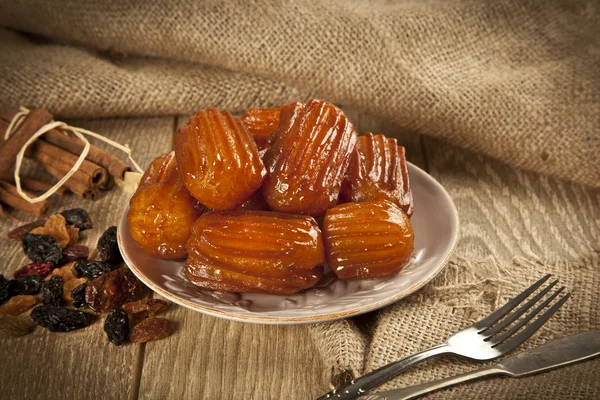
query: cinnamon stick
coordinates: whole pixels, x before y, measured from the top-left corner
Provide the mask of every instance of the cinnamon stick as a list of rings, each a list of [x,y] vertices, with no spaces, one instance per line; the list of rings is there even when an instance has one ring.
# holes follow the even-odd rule
[[[37,161],[44,166],[50,166],[63,174],[59,176],[53,175],[59,179],[71,170],[78,158],[77,156],[61,148],[44,141],[35,141],[27,150],[26,155]],[[105,169],[89,161],[84,160],[80,168],[70,177],[81,182],[89,187],[99,187],[105,185],[108,180],[108,173]]]
[[[30,139],[37,130],[48,123],[52,121],[53,118],[51,114],[44,110],[40,109],[36,109],[31,111],[18,129],[5,141],[3,139],[6,128],[1,132],[2,136],[0,151],[0,171],[7,171],[14,165],[16,156],[26,141]]]
[[[22,177],[20,178],[22,188],[32,191],[46,192],[53,186],[53,184],[28,177]],[[14,175],[13,171],[5,171],[0,173],[0,179],[15,185]],[[63,185],[54,193],[60,196],[64,194],[67,190]]]
[[[1,203],[0,206],[0,217],[1,217],[5,218],[14,222],[18,222],[19,220],[16,218],[6,213]]]
[[[89,151],[86,157],[86,159],[99,165],[106,169],[114,178],[122,180],[124,177],[125,172],[132,170],[128,165],[116,157],[108,153],[93,145],[90,145]],[[83,142],[77,138],[72,136],[68,136],[61,132],[55,129],[46,133],[42,138],[45,141],[53,144],[74,154],[81,154],[85,146]]]
[[[100,196],[99,192],[95,187],[91,187],[77,179],[74,179],[75,175],[74,175],[65,182],[64,186],[74,193],[85,199],[97,200]],[[66,174],[48,164],[42,164],[43,168],[50,174],[56,178],[61,179]]]
[[[37,203],[30,203],[19,195],[15,186],[3,181],[0,181],[0,202],[14,208],[39,217],[45,215],[47,212],[51,203],[48,199]],[[34,196],[26,192],[30,197]]]
[[[90,145],[86,159],[106,169],[110,175],[117,179],[123,180],[125,172],[132,170],[128,164],[109,153],[104,151],[96,146]],[[82,152],[85,145],[79,138],[68,135],[58,129],[53,129],[42,135],[42,139],[49,143],[53,144],[78,156]],[[8,111],[0,115],[0,119],[10,122],[16,113],[15,111]]]

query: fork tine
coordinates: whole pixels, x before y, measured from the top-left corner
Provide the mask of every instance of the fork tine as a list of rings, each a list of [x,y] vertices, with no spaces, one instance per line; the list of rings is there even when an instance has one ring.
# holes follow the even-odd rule
[[[498,323],[491,327],[481,332],[485,337],[489,338],[494,335],[501,331],[507,327],[515,321],[523,314],[534,305],[557,284],[559,280],[555,280],[548,286],[543,290],[537,294],[514,312],[505,318],[501,319]]]
[[[561,308],[564,303],[568,300],[571,295],[570,293],[566,293],[563,297],[544,313],[537,318],[532,324],[528,326],[520,333],[508,341],[496,347],[495,348],[502,353],[505,354],[513,350],[520,345],[537,331],[557,310]]]
[[[503,306],[491,314],[477,322],[473,326],[479,330],[482,331],[498,321],[512,310],[519,304],[536,290],[545,282],[551,277],[551,274],[547,274],[547,275],[543,277]]]
[[[558,288],[553,294],[546,299],[533,310],[529,313],[520,321],[504,333],[494,338],[489,338],[485,340],[491,342],[489,343],[495,346],[510,337],[519,330],[523,326],[530,321],[546,307],[555,298],[566,288],[565,287]]]

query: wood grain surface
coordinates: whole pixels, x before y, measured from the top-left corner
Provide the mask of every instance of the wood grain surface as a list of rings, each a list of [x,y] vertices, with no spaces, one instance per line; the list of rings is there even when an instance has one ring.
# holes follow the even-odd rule
[[[165,315],[176,323],[176,331],[166,339],[142,345],[129,344],[118,348],[107,341],[100,321],[78,332],[56,334],[37,327],[30,336],[16,339],[0,338],[0,399],[43,399],[50,398],[85,399],[311,399],[328,389],[331,375],[320,356],[307,326],[273,326],[246,324],[219,319],[173,305]],[[580,187],[516,170],[502,164],[398,128],[378,119],[347,110],[359,133],[369,131],[396,137],[406,148],[409,161],[431,172],[451,193],[459,209],[475,209],[474,215],[462,219],[463,228],[459,250],[461,256],[479,258],[491,255],[502,260],[517,255],[563,258],[576,256],[597,246],[600,229],[589,221],[600,221],[599,207],[600,194]],[[186,118],[167,117],[73,121],[73,125],[93,130],[130,145],[139,164],[145,168],[154,157],[170,150],[173,131]],[[84,235],[84,243],[94,248],[98,237],[108,226],[114,225],[129,195],[116,189],[97,202],[84,201],[74,196],[60,198],[56,210],[79,206],[87,209],[94,219],[95,228]],[[3,220],[0,231],[0,271],[8,276],[27,261],[20,247],[5,237],[6,233],[16,225]],[[366,337],[370,334],[371,314],[355,319]],[[523,197],[514,193],[532,188],[525,205]],[[32,218],[16,213],[18,217],[28,221]]]

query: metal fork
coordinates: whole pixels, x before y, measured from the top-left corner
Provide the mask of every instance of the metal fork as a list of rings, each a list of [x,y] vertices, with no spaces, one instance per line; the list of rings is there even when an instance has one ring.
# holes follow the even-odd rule
[[[431,357],[443,354],[454,354],[476,360],[489,360],[511,352],[537,331],[570,297],[570,293],[566,293],[548,309],[542,312],[565,288],[564,286],[556,290],[549,296],[542,300],[559,281],[554,281],[526,302],[524,301],[550,278],[549,273],[496,311],[467,328],[454,334],[444,343],[388,364],[336,388],[330,392],[318,398],[317,400],[334,399],[348,400],[356,398],[395,377],[406,368]],[[536,316],[535,321],[523,329],[522,328]],[[534,306],[535,306],[524,318],[518,319]]]

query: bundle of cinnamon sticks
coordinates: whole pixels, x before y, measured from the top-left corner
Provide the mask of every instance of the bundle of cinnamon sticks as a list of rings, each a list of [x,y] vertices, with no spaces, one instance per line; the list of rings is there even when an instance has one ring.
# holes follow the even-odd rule
[[[53,115],[42,109],[33,109],[13,132],[6,141],[3,136],[18,111],[12,110],[0,114],[0,215],[7,216],[1,207],[5,205],[38,216],[45,215],[54,201],[68,190],[86,199],[97,200],[103,191],[113,187],[115,179],[123,180],[125,172],[130,170],[129,165],[112,155],[91,144],[85,159],[79,168],[51,198],[38,203],[30,203],[19,195],[14,183],[14,167],[16,156],[23,146],[39,129],[53,120]],[[24,157],[33,160],[58,181],[70,171],[84,149],[85,145],[80,139],[56,128],[44,134],[28,147]],[[21,186],[31,198],[36,197],[29,192],[45,192],[55,184],[21,176]]]

